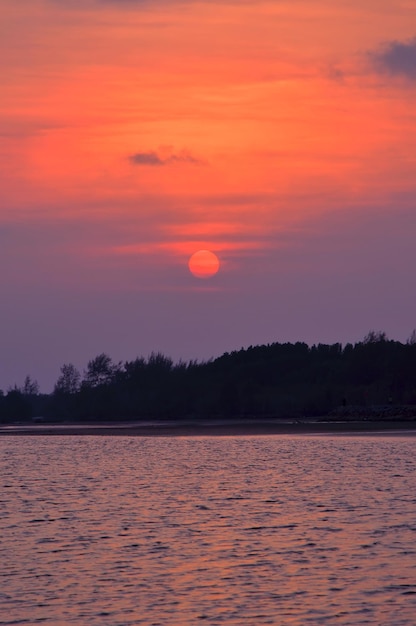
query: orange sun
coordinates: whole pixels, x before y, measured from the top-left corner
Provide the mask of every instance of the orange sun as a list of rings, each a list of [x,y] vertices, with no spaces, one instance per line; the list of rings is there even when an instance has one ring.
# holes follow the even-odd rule
[[[220,263],[218,257],[212,252],[208,250],[199,250],[190,257],[188,264],[190,272],[197,278],[209,278],[215,275],[218,271],[220,267]]]

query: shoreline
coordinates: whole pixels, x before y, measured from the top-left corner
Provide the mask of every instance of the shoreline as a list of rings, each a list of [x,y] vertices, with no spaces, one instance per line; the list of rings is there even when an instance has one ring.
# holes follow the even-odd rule
[[[8,424],[0,425],[0,436],[123,436],[146,437],[236,436],[267,435],[353,435],[416,436],[416,421],[334,421],[330,422],[307,420],[292,421],[288,420],[262,421],[219,421],[211,420],[202,422],[188,422],[122,423],[117,424],[111,423],[76,423]]]

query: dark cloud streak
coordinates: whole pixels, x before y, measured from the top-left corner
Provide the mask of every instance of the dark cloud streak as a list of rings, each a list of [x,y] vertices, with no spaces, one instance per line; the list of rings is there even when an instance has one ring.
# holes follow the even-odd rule
[[[162,166],[166,163],[154,152],[139,152],[128,157],[130,162],[134,165],[141,166],[141,165],[148,166]]]
[[[139,152],[129,156],[128,158],[131,164],[135,166],[165,166],[177,163],[181,163],[197,165],[202,164],[202,161],[194,157],[185,151],[178,154],[172,154],[166,157],[162,157],[152,150],[148,152]]]

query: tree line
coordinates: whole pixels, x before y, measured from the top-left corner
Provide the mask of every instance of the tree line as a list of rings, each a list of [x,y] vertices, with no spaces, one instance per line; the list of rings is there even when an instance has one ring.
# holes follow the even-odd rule
[[[275,343],[244,348],[205,362],[176,362],[161,353],[153,353],[147,358],[139,357],[132,361],[115,363],[107,354],[101,354],[89,361],[82,375],[73,364],[63,364],[52,394],[40,394],[37,383],[28,376],[21,387],[14,386],[5,393],[0,391],[0,417],[1,421],[30,419],[40,415],[48,419],[102,420],[204,418],[209,417],[295,417],[325,415],[341,406],[416,405],[416,332],[404,343],[388,339],[384,333],[371,331],[361,342],[353,344],[320,344],[309,346],[305,343]]]

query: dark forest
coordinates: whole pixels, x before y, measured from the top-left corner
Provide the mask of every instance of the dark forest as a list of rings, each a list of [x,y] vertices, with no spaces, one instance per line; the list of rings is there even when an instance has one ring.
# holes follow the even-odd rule
[[[72,364],[63,364],[52,394],[39,394],[37,382],[28,376],[21,387],[16,386],[0,394],[0,421],[5,422],[21,420],[109,420],[114,421],[160,419],[242,418],[295,418],[338,415],[344,416],[370,413],[414,417],[416,413],[416,333],[405,343],[389,340],[383,332],[370,332],[362,341],[355,344],[321,344],[310,346],[304,343],[276,343],[251,347],[228,353],[207,362],[175,362],[160,353],[122,363],[114,363],[108,355],[102,353],[90,361],[82,375]]]

